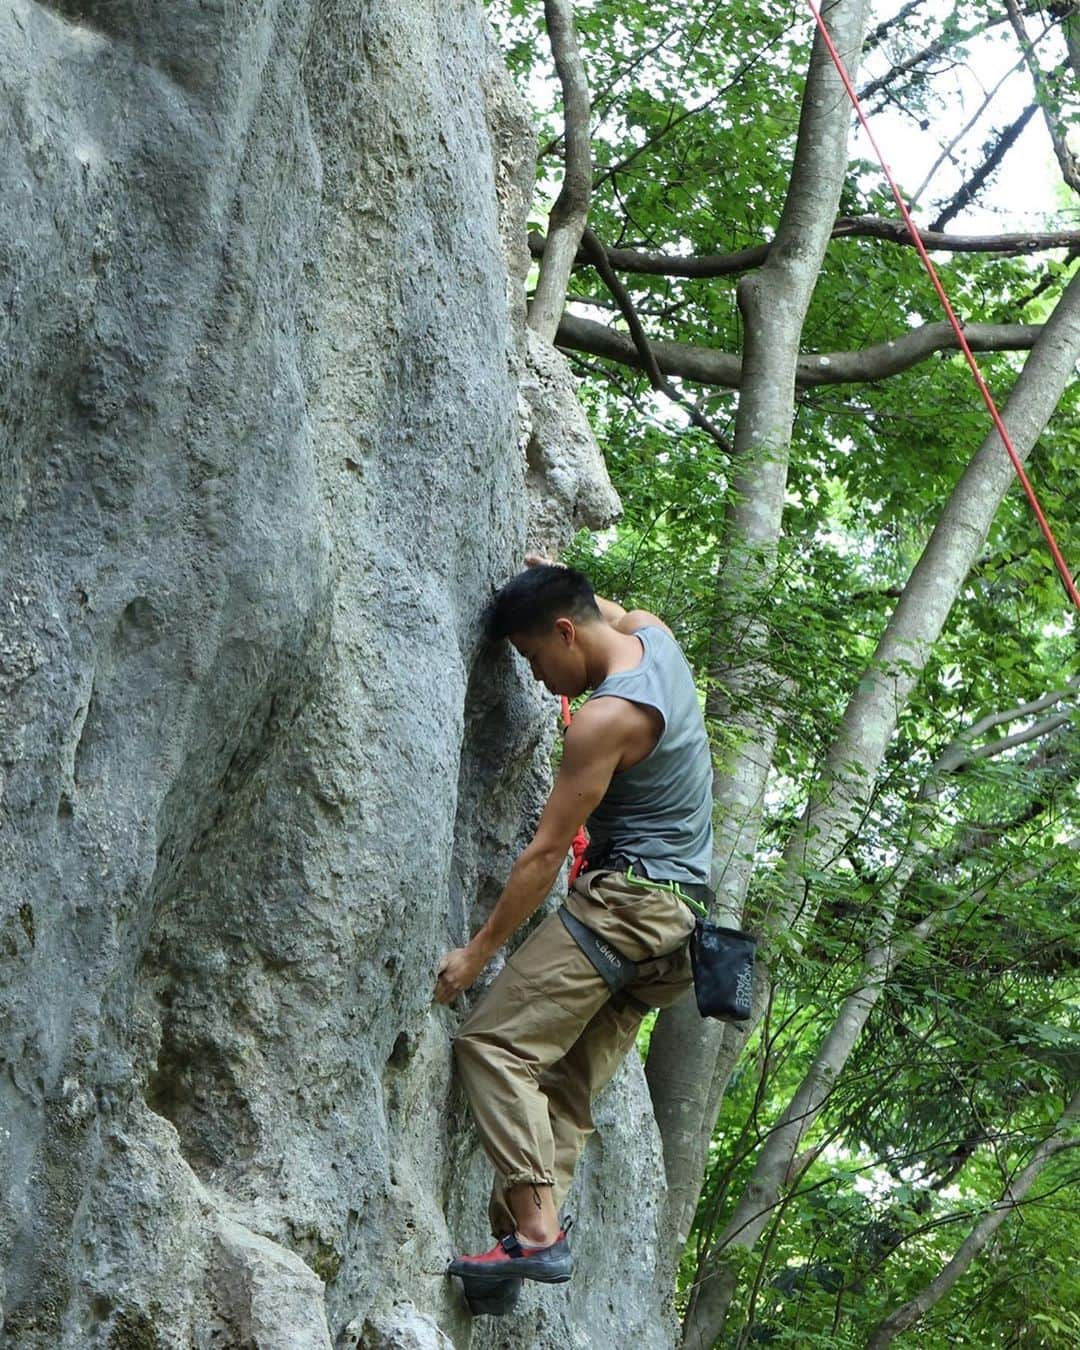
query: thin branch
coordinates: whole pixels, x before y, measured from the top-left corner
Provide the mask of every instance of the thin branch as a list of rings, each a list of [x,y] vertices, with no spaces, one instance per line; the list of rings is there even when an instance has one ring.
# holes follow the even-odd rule
[[[570,0],[545,0],[546,24],[563,95],[566,149],[563,183],[549,218],[549,228],[535,294],[528,315],[528,323],[544,340],[553,341],[565,303],[568,283],[588,213],[592,180],[592,167],[589,119],[590,101],[587,81],[577,42]]]
[[[597,188],[607,181],[622,173],[638,158],[648,150],[652,148],[672,130],[690,118],[712,107],[731,86],[717,91],[701,103],[675,114],[670,111],[667,119],[661,128],[632,150],[622,159],[602,170],[596,181]]]
[[[1032,103],[1011,123],[1001,133],[996,143],[970,178],[966,180],[939,213],[930,226],[931,230],[939,230],[962,210],[973,202],[977,193],[986,181],[999,166],[1036,111],[1036,104]]]
[[[684,32],[686,25],[677,25],[662,32],[660,37],[653,45],[635,54],[628,65],[618,70],[591,100],[592,110],[602,122],[607,110],[600,110],[600,106],[611,94],[620,82],[628,77],[658,51],[663,50],[677,33]],[[537,160],[541,159],[552,153],[562,145],[565,133],[561,132],[547,141],[537,152]]]
[[[970,744],[973,740],[994,727],[1026,717],[1053,706],[1075,691],[1075,680],[1068,688],[1053,693],[1013,710],[990,714],[960,735],[942,752],[934,766],[935,773],[960,772],[979,760],[993,757],[1015,747],[1046,736],[1073,720],[1074,712],[1061,713],[1034,723],[1030,727],[975,748]]]
[[[1001,710],[986,715],[973,725],[964,735],[964,740],[969,742],[1000,725],[1035,715],[1053,706],[1077,691],[1080,686],[1080,675],[1070,679],[1064,687],[1011,709]]]
[[[1080,1112],[1080,1092],[1071,1100],[1049,1136],[1039,1145],[1026,1167],[1007,1182],[1001,1197],[974,1226],[953,1257],[919,1294],[893,1311],[879,1324],[867,1342],[866,1350],[885,1350],[900,1333],[922,1318],[955,1284],[966,1271],[997,1229],[1024,1200],[1030,1188],[1048,1162],[1057,1154],[1080,1145],[1080,1140],[1070,1140],[1065,1132]]]
[[[1026,550],[999,556],[988,554],[983,556],[974,563],[971,570],[972,574],[979,574],[985,571],[997,572],[1003,568],[1009,567],[1027,556]],[[846,596],[845,603],[854,603],[874,598],[887,599],[898,599],[902,593],[902,586],[898,585],[871,587],[852,592]],[[869,409],[853,408],[851,403],[832,406],[820,400],[814,399],[814,407],[836,414],[843,409],[869,412]],[[1001,714],[1002,720],[1012,720],[1022,714],[1015,709],[1005,714]]]
[[[1033,756],[1027,767],[1041,769],[1048,776],[1045,784],[1022,809],[1005,820],[993,821],[977,820],[969,821],[957,839],[940,854],[943,866],[953,866],[964,859],[989,850],[1012,831],[1038,819],[1054,802],[1061,792],[1064,785],[1075,786],[1077,757],[1063,750],[1050,754],[1042,752]]]
[[[802,387],[882,380],[908,369],[937,352],[955,349],[957,342],[951,326],[943,321],[912,329],[894,340],[856,351],[800,355],[798,359],[795,382]],[[672,375],[706,385],[739,388],[743,363],[738,355],[695,344],[653,340],[648,347],[661,375]],[[556,339],[559,345],[610,359],[631,367],[647,368],[633,338],[596,322],[568,313],[563,316]],[[970,324],[964,332],[972,351],[981,352],[1031,349],[1042,330],[1040,325]]]
[[[683,298],[662,306],[643,304],[634,304],[637,316],[666,322],[677,316],[690,302],[687,298]],[[591,294],[571,292],[566,299],[568,304],[580,304],[614,313],[622,313],[621,307],[615,300]]]
[[[586,227],[583,236],[583,244],[619,306],[628,325],[635,348],[653,389],[663,393],[684,408],[693,424],[708,434],[722,451],[728,454],[734,453],[732,443],[688,398],[673,386],[660,370],[629,294],[608,263],[604,248],[593,232]]]
[[[1048,735],[1073,721],[1073,713],[1062,713],[1038,722],[1027,728],[972,750],[969,757],[973,761],[994,757],[1006,751]]]
[[[742,63],[727,83],[713,92],[701,103],[675,114],[670,111],[664,125],[641,144],[633,149],[621,160],[603,170],[594,185],[598,188],[603,183],[623,172],[642,154],[653,147],[674,129],[690,118],[709,109],[742,80],[746,74],[764,59],[766,55],[785,35],[791,28],[790,22],[773,34],[759,51]]]
[[[610,365],[599,361],[589,361],[584,356],[566,348],[565,353],[573,368],[586,375],[601,379],[610,384],[634,411],[643,417],[648,416],[636,393],[624,381],[619,379]]]
[[[678,256],[632,249],[614,248],[607,249],[608,262],[617,270],[643,274],[696,278],[708,278],[727,275],[737,275],[762,265],[768,256],[770,244],[758,244],[731,254]],[[544,247],[544,238],[533,232],[529,237],[529,247],[534,256],[541,254]],[[578,265],[588,265],[591,261],[583,249],[576,260]]]
[[[908,0],[894,16],[883,21],[867,35],[863,48],[864,54],[876,48],[890,31],[899,24],[903,25],[913,12],[924,5],[927,0]]]
[[[953,152],[958,145],[981,118],[1005,82],[1023,66],[1025,58],[1021,57],[1016,63],[1005,72],[985,95],[978,108],[947,145],[943,147],[939,156],[935,161],[916,190],[908,199],[908,207],[913,209],[943,164],[947,159],[952,160]],[[1043,35],[1050,29],[1045,28]]]

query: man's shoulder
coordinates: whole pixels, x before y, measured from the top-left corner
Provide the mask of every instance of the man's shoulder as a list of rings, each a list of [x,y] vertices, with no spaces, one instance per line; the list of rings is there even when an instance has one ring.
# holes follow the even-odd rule
[[[623,732],[634,728],[642,714],[640,707],[627,699],[615,696],[592,697],[575,713],[571,731],[578,731],[578,740],[618,738]]]

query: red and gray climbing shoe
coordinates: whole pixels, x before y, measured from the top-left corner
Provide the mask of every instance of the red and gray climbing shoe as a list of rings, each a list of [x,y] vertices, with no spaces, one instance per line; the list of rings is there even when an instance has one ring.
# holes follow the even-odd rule
[[[564,1283],[570,1279],[574,1266],[564,1227],[559,1233],[555,1241],[548,1246],[531,1246],[523,1244],[515,1233],[504,1237],[489,1251],[484,1254],[459,1256],[451,1262],[446,1273],[462,1277],[474,1287],[497,1283],[513,1277],[547,1283]]]

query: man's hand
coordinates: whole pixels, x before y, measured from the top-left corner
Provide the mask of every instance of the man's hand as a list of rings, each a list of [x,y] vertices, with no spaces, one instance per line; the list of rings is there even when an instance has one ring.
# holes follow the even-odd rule
[[[482,950],[470,943],[465,947],[456,949],[445,956],[439,968],[438,977],[434,998],[437,1003],[449,1004],[462,992],[472,985],[486,963],[487,957]]]

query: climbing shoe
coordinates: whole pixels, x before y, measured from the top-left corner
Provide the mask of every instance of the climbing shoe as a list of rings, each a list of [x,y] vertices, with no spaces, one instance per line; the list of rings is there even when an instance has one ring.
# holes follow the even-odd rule
[[[502,1279],[495,1282],[488,1279],[464,1276],[462,1280],[465,1298],[472,1315],[502,1316],[511,1313],[517,1304],[522,1290],[523,1280],[519,1277]]]
[[[489,1287],[510,1277],[548,1283],[563,1283],[570,1279],[574,1266],[564,1227],[551,1245],[539,1247],[524,1245],[514,1233],[504,1237],[489,1251],[482,1254],[461,1256],[450,1262],[447,1273],[467,1279],[474,1288],[485,1285]]]

